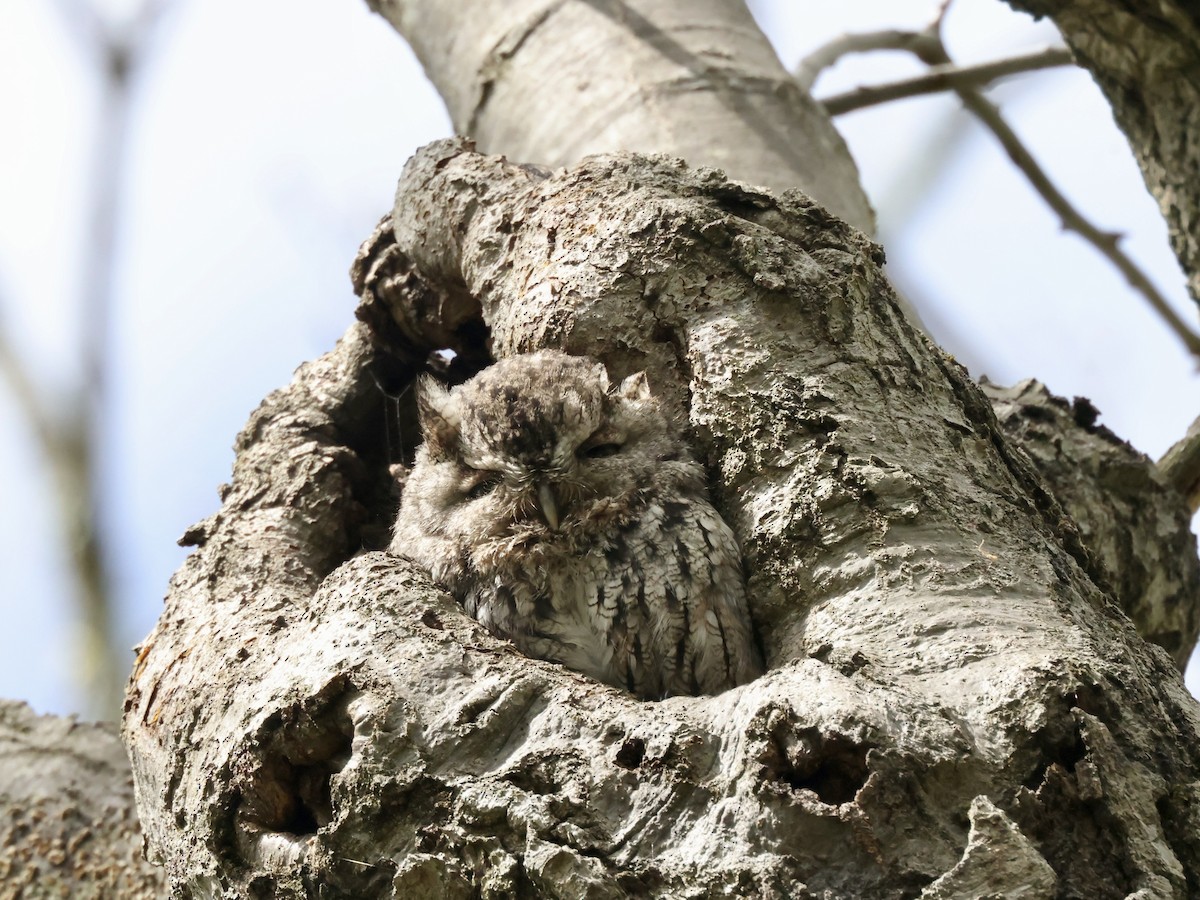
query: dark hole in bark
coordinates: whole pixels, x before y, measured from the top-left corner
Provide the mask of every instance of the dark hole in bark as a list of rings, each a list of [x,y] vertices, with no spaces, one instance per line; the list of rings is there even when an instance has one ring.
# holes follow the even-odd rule
[[[852,676],[871,662],[860,650],[854,650],[848,655],[830,643],[823,643],[811,654],[814,658],[837,668],[840,673],[847,677]]]
[[[483,319],[480,304],[462,285],[428,280],[396,244],[389,213],[362,246],[351,269],[351,280],[360,300],[355,316],[368,327],[375,352],[370,363],[370,386],[344,406],[337,422],[343,440],[365,464],[355,482],[355,494],[365,512],[361,521],[347,522],[347,544],[355,549],[382,549],[389,544],[403,479],[421,441],[416,412],[414,381],[421,373],[430,373],[447,384],[459,384],[490,363],[490,333]]]
[[[792,788],[812,791],[825,804],[838,805],[852,801],[867,779],[869,772],[866,759],[869,748],[840,735],[823,735],[811,728],[792,733],[787,727],[777,727],[771,737],[771,742],[762,759],[765,778]]]
[[[298,705],[277,714],[269,720],[261,737],[261,748],[255,755],[260,763],[243,784],[239,819],[254,830],[303,836],[315,834],[319,828],[332,821],[334,813],[331,792],[331,778],[345,766],[351,756],[353,727],[344,705],[355,692],[347,691],[332,699],[313,698],[308,708]]]
[[[253,900],[273,900],[277,895],[277,890],[275,880],[267,876],[258,876],[253,879],[248,886],[248,896]]]
[[[683,339],[678,330],[663,322],[658,322],[654,327],[651,337],[653,341],[669,345],[676,360],[680,362],[680,371],[688,371],[683,363],[686,358],[686,350]]]
[[[1034,746],[1040,746],[1039,763],[1030,775],[1022,783],[1029,789],[1036,790],[1043,784],[1049,771],[1056,767],[1064,773],[1071,774],[1075,772],[1077,764],[1087,756],[1087,747],[1077,725],[1067,712],[1065,720],[1042,730]]]
[[[316,833],[320,826],[329,822],[332,817],[332,805],[329,792],[329,780],[332,773],[319,764],[308,766],[294,765],[283,759],[272,759],[264,768],[264,775],[274,804],[264,808],[268,814],[268,819],[262,823],[272,831],[303,835]]]
[[[644,740],[636,737],[625,740],[617,752],[615,758],[616,764],[627,769],[634,769],[641,765],[645,757],[646,748]]]
[[[825,804],[838,805],[851,801],[867,779],[866,749],[837,737],[825,741],[821,751],[822,757],[809,774],[797,769],[790,773],[789,782],[793,787],[811,789]]]

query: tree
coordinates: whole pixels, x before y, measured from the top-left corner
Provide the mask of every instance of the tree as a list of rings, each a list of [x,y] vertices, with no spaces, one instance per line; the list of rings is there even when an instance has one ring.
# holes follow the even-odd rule
[[[852,225],[871,226],[844,149],[818,107],[786,78],[737,4],[482,4],[466,22],[442,4],[379,4],[422,56],[460,128],[476,139],[431,145],[406,166],[395,204],[354,265],[362,322],[258,409],[243,433],[223,509],[187,536],[199,548],[176,577],[162,620],[139,651],[124,720],[147,842],[181,895],[332,896],[917,896],[1185,896],[1198,890],[1196,710],[1177,673],[1196,636],[1196,565],[1178,485],[1094,426],[1085,407],[1060,405],[1031,387],[986,396],[902,314],[880,270],[882,251]],[[483,632],[411,565],[361,548],[379,545],[394,503],[378,413],[438,348],[455,348],[461,368],[541,345],[598,355],[620,376],[642,368],[686,418],[713,475],[714,496],[745,545],[754,612],[771,671],[754,684],[716,697],[644,703],[551,665],[525,659]],[[1108,61],[1096,16],[1062,3],[1046,8],[1120,103],[1151,102],[1161,60],[1142,73]],[[1194,193],[1180,148],[1197,140],[1183,128],[1165,160],[1150,137],[1142,161],[1185,229],[1175,243],[1186,266]],[[1137,46],[1170,45],[1175,83],[1194,73],[1194,21],[1178,8],[1173,29],[1148,28]],[[577,161],[587,151],[623,148],[685,151],[690,162],[621,153]],[[540,90],[547,64],[561,87],[583,84],[597,103],[581,107],[571,90]],[[1145,111],[1151,122],[1186,122],[1184,105]],[[705,163],[784,190],[776,194],[731,181]],[[1116,603],[1175,656],[1139,637]],[[579,125],[589,115],[623,114],[600,130]],[[552,174],[523,161],[572,165]],[[1163,554],[1163,533],[1187,552]]]

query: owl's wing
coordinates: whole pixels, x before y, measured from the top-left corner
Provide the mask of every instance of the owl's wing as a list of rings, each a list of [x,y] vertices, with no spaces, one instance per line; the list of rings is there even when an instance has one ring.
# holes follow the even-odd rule
[[[690,583],[691,608],[694,625],[690,631],[695,681],[702,693],[713,693],[748,682],[762,674],[763,666],[751,629],[740,550],[733,532],[706,501],[696,509],[694,529],[705,552],[702,557],[708,567],[693,568]]]
[[[624,530],[606,579],[605,600],[615,591],[619,600],[603,613],[609,617],[615,664],[627,688],[647,698],[676,694],[715,693],[757,677],[763,669],[750,629],[738,546],[731,530],[705,499],[650,503],[636,523]]]

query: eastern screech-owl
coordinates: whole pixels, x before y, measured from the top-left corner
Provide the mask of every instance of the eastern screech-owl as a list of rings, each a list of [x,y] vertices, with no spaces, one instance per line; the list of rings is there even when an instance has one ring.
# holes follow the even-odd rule
[[[751,633],[738,545],[732,532],[707,499],[704,476],[639,372],[611,389],[604,366],[591,359],[544,351],[502,360],[460,386],[448,390],[429,378],[418,385],[418,409],[424,440],[405,486],[391,550],[424,566],[461,601],[467,612],[498,636],[512,640],[525,654],[559,663],[645,698],[717,692],[753,679],[763,670]]]

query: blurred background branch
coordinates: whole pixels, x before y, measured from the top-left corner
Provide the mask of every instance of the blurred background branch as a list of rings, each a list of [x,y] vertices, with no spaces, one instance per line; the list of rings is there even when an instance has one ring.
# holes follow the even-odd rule
[[[109,381],[113,346],[111,320],[116,301],[115,273],[135,87],[138,73],[150,53],[157,25],[168,4],[159,0],[146,1],[127,22],[107,22],[96,9],[81,0],[56,0],[55,8],[77,54],[93,72],[101,95],[91,143],[87,192],[77,217],[85,223],[77,295],[79,382],[63,393],[39,386],[8,329],[0,326],[0,371],[37,442],[42,459],[54,486],[54,506],[69,565],[69,576],[78,610],[72,656],[85,697],[87,717],[117,719],[128,669],[128,652],[119,646],[114,627],[114,532],[106,527],[97,465],[110,410]],[[0,310],[35,299],[2,296]]]

